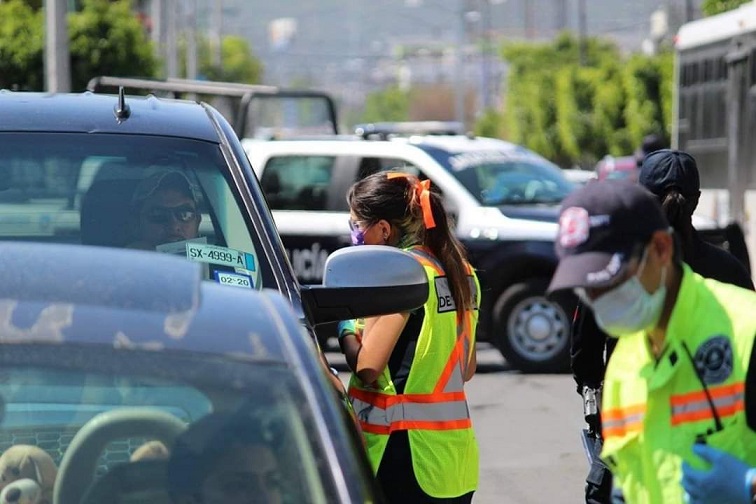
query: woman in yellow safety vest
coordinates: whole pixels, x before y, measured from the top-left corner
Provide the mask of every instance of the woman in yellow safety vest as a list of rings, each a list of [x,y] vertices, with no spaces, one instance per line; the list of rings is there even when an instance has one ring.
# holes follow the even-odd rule
[[[353,374],[349,387],[349,393],[365,437],[368,454],[380,487],[389,503],[470,503],[478,482],[478,452],[463,384],[473,377],[476,368],[475,339],[480,291],[477,276],[467,261],[464,249],[451,230],[439,195],[431,190],[429,180],[420,181],[417,177],[397,172],[380,172],[367,177],[354,184],[348,192],[353,244],[397,246],[413,255],[424,267],[429,280],[429,296],[424,306],[413,311],[373,317],[358,322],[344,321],[339,326],[339,341]]]

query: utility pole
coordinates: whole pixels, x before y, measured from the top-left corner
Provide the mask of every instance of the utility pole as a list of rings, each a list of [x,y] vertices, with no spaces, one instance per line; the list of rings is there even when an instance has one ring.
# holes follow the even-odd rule
[[[178,0],[163,0],[166,9],[164,12],[171,15],[166,15],[166,73],[168,78],[178,78],[177,40],[178,33],[177,24],[177,18],[179,17]]]
[[[560,32],[567,29],[567,0],[554,0],[555,26],[555,31]]]
[[[189,10],[187,14],[187,25],[185,33],[187,43],[186,50],[186,70],[188,79],[196,79],[198,75],[197,38],[197,22],[198,0],[190,0],[189,5]]]
[[[491,0],[481,0],[482,4],[481,13],[481,66],[482,88],[482,107],[483,111],[488,110],[491,106],[491,48],[492,44],[491,29]]]
[[[464,71],[464,47],[466,39],[466,0],[458,0],[458,6],[459,10],[457,18],[457,40],[455,52],[455,119],[465,125],[465,94]]]
[[[578,13],[579,35],[579,62],[581,66],[585,66],[587,63],[587,50],[586,46],[587,42],[587,23],[586,0],[578,0]]]
[[[150,5],[151,9],[152,26],[151,39],[158,49],[160,55],[164,55],[164,36],[165,32],[163,24],[165,18],[164,13],[164,0],[152,0]]]
[[[221,67],[222,63],[223,16],[223,0],[214,0],[213,17],[213,31],[214,47],[213,62],[217,67]]]
[[[534,15],[532,1],[534,0],[524,0],[524,11],[525,31],[525,35],[527,39],[533,39],[535,31],[534,28]]]
[[[71,92],[70,57],[67,27],[67,0],[45,0],[44,6],[45,10],[46,37],[45,42],[45,77],[46,91],[54,93]]]

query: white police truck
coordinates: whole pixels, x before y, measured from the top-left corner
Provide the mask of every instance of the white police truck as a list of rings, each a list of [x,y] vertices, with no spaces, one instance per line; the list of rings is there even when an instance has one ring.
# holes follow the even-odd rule
[[[553,372],[566,370],[568,365],[571,321],[574,299],[570,294],[551,299],[544,294],[557,262],[554,250],[559,204],[574,187],[557,166],[523,147],[499,140],[465,135],[453,130],[413,135],[406,130],[392,130],[385,126],[362,129],[362,135],[317,137],[306,139],[272,140],[244,139],[242,143],[259,178],[281,236],[299,280],[304,284],[320,282],[326,257],[336,249],[350,245],[349,216],[346,194],[349,187],[359,179],[375,172],[398,169],[429,180],[442,194],[446,209],[455,223],[457,235],[465,246],[478,273],[483,291],[478,332],[478,341],[489,341],[499,349],[512,367],[527,372]],[[336,334],[322,329],[321,338]]]

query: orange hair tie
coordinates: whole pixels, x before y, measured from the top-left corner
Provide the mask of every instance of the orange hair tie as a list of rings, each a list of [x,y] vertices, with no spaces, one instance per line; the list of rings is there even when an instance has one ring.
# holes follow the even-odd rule
[[[432,214],[432,210],[430,200],[430,178],[422,181],[418,181],[414,184],[414,188],[420,202],[423,215],[424,223],[426,229],[430,229],[436,226],[435,221]],[[409,179],[410,175],[404,173],[390,172],[386,174],[388,179],[401,178]]]

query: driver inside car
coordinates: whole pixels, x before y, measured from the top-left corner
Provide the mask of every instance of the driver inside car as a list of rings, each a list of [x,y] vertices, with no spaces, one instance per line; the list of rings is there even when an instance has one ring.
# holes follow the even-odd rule
[[[229,414],[210,414],[191,425],[176,441],[172,448],[167,471],[168,490],[174,504],[239,504],[253,502],[263,504],[280,504],[282,500],[281,476],[276,455],[256,422]]]
[[[132,197],[131,206],[133,240],[126,247],[153,251],[158,245],[197,238],[201,219],[201,214],[198,207],[200,199],[198,190],[182,172],[174,170],[161,170],[146,177],[139,182]]]

